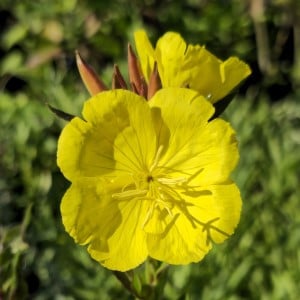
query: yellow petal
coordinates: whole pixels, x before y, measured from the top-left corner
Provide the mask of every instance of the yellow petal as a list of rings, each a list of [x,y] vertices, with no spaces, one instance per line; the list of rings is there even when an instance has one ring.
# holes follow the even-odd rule
[[[141,229],[144,221],[148,206],[147,202],[138,200],[124,201],[119,202],[111,197],[117,189],[117,185],[112,185],[108,182],[92,180],[84,180],[73,184],[66,193],[61,204],[61,211],[64,225],[66,230],[74,239],[78,244],[89,244],[88,250],[92,257],[109,269],[124,271],[135,268],[145,260],[148,254],[145,239],[146,233]]]
[[[61,205],[61,212],[64,226],[66,230],[74,239],[77,243],[82,244],[93,243],[94,240],[98,241],[100,236],[102,242],[100,248],[103,252],[108,251],[106,245],[106,241],[121,223],[121,216],[116,202],[111,201],[111,196],[109,193],[108,184],[99,184],[99,180],[83,180],[74,182],[64,195]]]
[[[214,102],[216,97],[215,93],[219,90],[221,82],[220,65],[222,62],[203,47],[198,45],[194,46],[190,44],[187,49],[183,65],[182,64],[183,74],[180,75],[188,78],[190,88],[197,90],[200,93]]]
[[[165,144],[166,132],[162,135],[162,131],[165,130],[169,131],[170,135],[170,139],[168,143],[171,148],[167,150],[175,153],[183,151],[182,147],[185,147],[186,142],[192,142],[195,135],[199,135],[202,127],[206,126],[207,122],[214,112],[213,106],[203,97],[193,90],[176,88],[166,88],[158,91],[154,96],[149,103],[152,109],[153,115],[158,137],[158,145]]]
[[[197,145],[199,152],[193,159],[194,166],[198,168],[199,172],[189,183],[192,185],[199,185],[203,186],[205,185],[221,183],[227,180],[238,162],[239,156],[236,138],[235,137],[235,133],[230,124],[220,119],[215,119],[208,123],[204,130],[200,133]],[[187,169],[182,165],[183,170],[187,171]]]
[[[243,80],[250,75],[251,71],[248,65],[235,57],[231,57],[224,62],[205,49],[205,47],[197,45],[187,45],[183,39],[178,33],[168,32],[161,37],[158,41],[154,52],[146,34],[143,30],[137,34],[136,42],[139,56],[142,62],[144,75],[149,79],[149,75],[153,69],[153,62],[157,60],[158,69],[163,87],[188,87],[197,91],[212,103],[216,102],[223,98],[228,94]],[[151,60],[151,64],[146,62]]]
[[[99,250],[97,243],[91,243],[88,249],[89,252],[93,258],[99,261],[107,268],[124,272],[136,267],[145,261],[148,255],[148,251],[146,241],[146,234],[142,228],[145,218],[147,210],[149,204],[145,201],[141,201],[140,199],[132,199],[129,201],[123,201],[118,203],[120,214],[121,212],[121,222],[118,227],[107,240],[108,252],[104,257],[101,247]],[[106,214],[112,214],[112,211],[106,210]],[[106,223],[107,227],[111,227],[110,223]],[[101,237],[100,232],[98,237]]]
[[[211,247],[212,242],[221,242],[232,233],[239,220],[241,202],[238,190],[229,180],[230,173],[238,160],[238,155],[234,132],[227,122],[217,119],[209,121],[214,112],[212,104],[194,90],[181,88],[164,88],[157,92],[149,102],[129,91],[118,90],[103,92],[86,102],[83,112],[85,121],[75,117],[66,127],[59,140],[58,159],[61,168],[73,183],[63,198],[61,209],[65,228],[79,244],[88,244],[88,250],[91,256],[109,269],[124,271],[137,267],[149,256],[173,264],[184,264],[201,260]]]
[[[84,145],[86,138],[91,130],[91,126],[79,118],[75,117],[66,125],[61,134],[58,141],[57,163],[65,177],[70,180],[74,179],[81,175],[80,164],[79,158],[81,157],[83,151]]]
[[[147,240],[149,251],[149,255],[154,258],[172,264],[186,264],[200,261],[212,247],[212,243],[221,243],[232,234],[240,219],[241,203],[240,195],[236,186],[231,183],[221,185],[209,186],[201,191],[199,190],[196,197],[196,193],[190,194],[184,192],[181,195],[184,200],[174,216],[172,221],[162,234],[148,234]]]
[[[235,184],[229,181],[228,183],[224,184],[207,186],[202,188],[203,193],[199,197],[195,197],[195,194],[191,194],[184,192],[183,196],[189,204],[188,209],[190,215],[193,216],[195,224],[198,224],[206,235],[206,241],[217,243],[221,243],[231,235],[232,235],[240,219],[241,208],[242,204],[239,191]]]
[[[221,79],[222,84],[220,90],[216,92],[216,94],[215,98],[217,99],[221,99],[224,97],[233,89],[243,80],[248,77],[251,73],[251,71],[248,65],[237,58],[235,57],[230,57],[230,58],[223,62],[220,67]]]
[[[197,90],[203,95],[209,98],[212,103],[214,103],[223,98],[234,88],[251,73],[249,66],[235,57],[231,57],[223,62],[213,55],[203,47],[190,45],[187,50],[183,67],[184,72],[190,72],[190,75],[183,74],[182,76],[189,76],[189,83],[190,88]]]
[[[187,87],[188,83],[187,80],[185,80],[182,68],[184,61],[185,52],[187,47],[185,42],[179,34],[172,32],[168,32],[159,39],[156,46],[155,53],[155,57],[157,61],[159,73],[160,74],[163,87]]]
[[[207,253],[211,248],[211,244],[207,244],[206,241],[204,232],[199,228],[194,228],[189,220],[182,214],[178,212],[174,217],[172,221],[162,234],[148,234],[147,239],[147,243],[149,251],[149,256],[158,260],[171,264],[186,264],[200,261]]]
[[[140,60],[142,71],[144,75],[147,82],[149,82],[150,76],[152,72],[154,66],[155,58],[154,54],[154,50],[151,44],[145,31],[143,30],[139,30],[134,33],[134,34],[136,49]]]
[[[192,159],[199,154],[199,137],[207,125],[208,119],[212,116],[214,109],[212,105],[205,99],[194,91],[188,89],[166,88],[157,92],[150,102],[153,111],[156,118],[155,122],[158,138],[157,145],[163,145],[163,151],[158,165],[167,169],[174,170],[189,171],[190,167],[194,173],[195,165]]]
[[[83,115],[86,122],[78,118],[74,118],[63,130],[58,142],[58,164],[65,176],[71,180],[81,177],[94,177],[106,175],[116,170],[125,173],[132,173],[132,169],[136,169],[137,163],[147,164],[154,155],[156,147],[154,130],[151,126],[151,113],[148,104],[144,99],[137,95],[128,91],[122,90],[115,90],[103,92],[93,97],[84,104]],[[127,132],[131,132],[131,144],[128,143],[126,136]],[[143,145],[142,149],[139,145]]]
[[[188,184],[202,185],[215,184],[227,180],[231,172],[235,167],[239,157],[234,131],[229,124],[220,119],[208,122],[214,110],[211,104],[205,99],[192,90],[186,89],[166,88],[156,93],[150,104],[155,113],[156,118],[155,121],[158,138],[157,145],[163,145],[164,150],[159,161],[159,167],[168,170],[169,175],[173,177],[193,178]]]
[[[156,138],[151,116],[151,112],[148,103],[143,99],[133,94],[127,104],[128,113],[130,126],[126,127],[116,138],[114,142],[114,158],[116,161],[116,168],[121,169],[128,166],[132,174],[133,171],[138,172],[141,170],[146,170],[150,167],[156,152]]]
[[[143,229],[146,233],[151,234],[161,234],[165,231],[168,226],[170,226],[174,219],[174,215],[170,215],[170,210],[168,211],[163,205],[159,205],[159,203],[157,203],[152,209],[148,210],[148,212],[145,221],[143,225]]]

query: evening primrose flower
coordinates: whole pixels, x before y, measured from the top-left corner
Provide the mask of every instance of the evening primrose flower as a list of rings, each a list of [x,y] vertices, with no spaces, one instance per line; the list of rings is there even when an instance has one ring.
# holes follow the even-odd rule
[[[72,183],[60,203],[64,227],[77,243],[88,246],[88,251],[93,258],[109,269],[123,271],[133,269],[142,263],[149,257],[171,264],[186,264],[200,261],[211,248],[213,243],[221,243],[232,234],[239,221],[241,208],[240,191],[230,179],[230,175],[238,160],[237,144],[234,131],[229,124],[219,118],[209,121],[214,112],[213,106],[203,97],[193,90],[181,88],[166,88],[158,90],[148,103],[142,96],[130,91],[118,89],[100,92],[84,103],[83,118],[75,117],[66,125],[59,138],[57,160],[62,173]]]
[[[152,46],[145,31],[139,30],[135,32],[135,43],[137,52],[140,59],[142,71],[147,81],[150,81],[150,75],[154,68],[155,63],[157,63],[158,70],[162,83],[162,87],[187,87],[197,91],[208,99],[211,103],[215,103],[223,98],[227,95],[243,80],[251,73],[249,66],[245,63],[235,57],[231,57],[224,61],[222,61],[205,49],[205,47],[198,45],[188,45],[178,33],[172,32],[168,32],[161,37],[157,42],[155,49]]]

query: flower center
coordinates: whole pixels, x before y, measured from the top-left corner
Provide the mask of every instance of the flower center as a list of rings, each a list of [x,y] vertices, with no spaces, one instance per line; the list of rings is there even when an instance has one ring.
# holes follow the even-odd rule
[[[131,174],[133,182],[123,187],[121,191],[112,195],[113,198],[120,200],[126,200],[137,199],[149,201],[149,206],[144,223],[145,224],[151,219],[155,210],[158,206],[161,211],[166,210],[169,216],[173,216],[172,209],[181,199],[177,190],[184,183],[188,181],[185,176],[177,177],[174,178],[166,169],[159,165],[159,162],[163,151],[163,147],[161,144],[158,149],[151,165],[147,170],[143,170],[137,174]]]
[[[146,181],[149,183],[153,181],[154,179],[152,175],[148,175]]]

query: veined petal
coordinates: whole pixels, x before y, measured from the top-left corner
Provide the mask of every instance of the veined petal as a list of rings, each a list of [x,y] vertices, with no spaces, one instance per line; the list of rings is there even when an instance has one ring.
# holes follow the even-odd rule
[[[212,186],[209,186],[197,192],[189,193],[184,192],[180,193],[183,200],[178,208],[173,220],[162,234],[149,234],[147,240],[149,251],[149,255],[154,258],[172,264],[185,264],[200,261],[212,247],[212,243],[221,243],[232,234],[240,219],[241,203],[240,195],[238,189],[234,184],[229,182],[228,184]]]
[[[151,112],[148,103],[144,100],[140,101],[139,97],[135,100],[132,99],[128,104],[127,108],[129,112],[130,126],[126,127],[116,138],[114,144],[114,157],[116,161],[116,167],[121,169],[123,164],[129,166],[131,170],[137,172],[137,170],[148,170],[155,156],[156,150],[156,137],[154,128],[151,117]]]
[[[250,75],[251,72],[249,66],[235,57],[231,57],[223,62],[208,51],[203,47],[189,45],[185,56],[185,60],[182,67],[183,71],[182,80],[187,80],[184,78],[188,77],[190,88],[196,90],[208,98],[213,103],[224,97],[243,80]]]
[[[195,90],[208,99],[212,104],[223,98],[229,93],[243,80],[252,73],[248,65],[235,57],[231,57],[224,62],[205,49],[205,46],[193,45],[188,45],[178,33],[172,32],[168,32],[161,37],[157,42],[155,50],[154,51],[144,31],[139,31],[136,40],[138,54],[142,62],[144,75],[149,81],[149,75],[153,69],[154,61],[157,61],[158,69],[163,88],[164,87],[187,87]]]
[[[135,268],[145,260],[148,254],[145,238],[146,233],[142,229],[142,227],[149,204],[148,202],[134,199],[130,201],[118,201],[112,198],[113,193],[119,189],[118,185],[107,182],[101,181],[97,183],[96,180],[82,180],[84,181],[74,183],[66,193],[61,204],[61,210],[63,221],[65,228],[78,244],[89,244],[88,250],[92,257],[110,269],[124,271]]]
[[[91,125],[85,122],[81,118],[75,117],[66,125],[62,132],[58,141],[57,163],[65,177],[70,180],[81,175],[81,171],[79,167],[82,150],[86,139],[89,135],[92,129]]]
[[[141,97],[128,91],[122,90],[114,90],[101,93],[93,97],[84,104],[83,115],[86,122],[78,118],[74,118],[63,130],[58,142],[58,164],[65,176],[71,180],[81,177],[94,177],[106,175],[112,172],[118,171],[122,173],[130,174],[141,162],[148,162],[153,158],[156,148],[154,128],[151,124],[151,113],[147,102]],[[131,134],[131,143],[128,143],[126,135],[130,130]]]
[[[140,59],[140,60],[142,71],[144,75],[147,82],[149,82],[150,76],[153,69],[155,60],[154,50],[151,44],[145,31],[143,30],[139,30],[134,33],[134,35],[135,43],[137,52]]]
[[[123,271],[123,272],[134,268],[144,262],[148,255],[148,251],[146,241],[146,234],[143,230],[143,225],[149,205],[148,201],[139,199],[133,199],[135,198],[125,201],[118,202],[119,211],[121,214],[121,222],[118,227],[107,240],[108,252],[104,256],[100,248],[98,248],[98,243],[91,243],[88,250],[92,257],[102,263],[106,267],[113,270]],[[105,225],[111,227],[110,222]],[[111,214],[110,210],[105,213]]]
[[[184,76],[188,77],[190,88],[194,89],[198,91],[203,95],[208,98],[212,99],[214,101],[216,92],[220,87],[221,80],[220,67],[221,61],[202,46],[196,45],[197,46],[189,45],[187,50],[182,68],[183,68]]]
[[[98,241],[101,236],[101,245],[98,245],[102,252],[108,251],[106,241],[121,223],[121,215],[116,201],[111,201],[111,193],[114,189],[108,189],[109,183],[93,179],[94,180],[87,180],[83,180],[74,182],[64,195],[61,204],[61,212],[64,226],[66,230],[74,239],[77,243],[82,244],[93,243],[94,239]]]
[[[207,253],[211,248],[211,244],[207,244],[205,234],[200,228],[193,227],[189,219],[179,212],[174,217],[172,221],[162,234],[147,234],[147,243],[149,251],[149,256],[158,260],[166,262],[170,264],[186,264],[200,261]]]
[[[77,243],[88,244],[88,250],[91,256],[109,269],[124,271],[135,268],[149,256],[173,264],[184,264],[201,260],[211,247],[212,242],[221,242],[231,234],[239,220],[241,205],[239,192],[235,185],[229,181],[229,176],[238,159],[237,147],[233,131],[229,124],[219,119],[209,121],[214,112],[212,104],[195,91],[183,88],[165,88],[158,91],[149,102],[129,91],[118,90],[103,92],[86,102],[83,112],[85,121],[75,117],[64,129],[60,138],[58,148],[58,161],[61,169],[73,183],[64,196],[61,206],[64,226]]]
[[[164,233],[174,220],[175,216],[170,213],[171,211],[163,206],[162,203],[157,203],[148,211],[143,227],[143,229],[146,233],[155,235]]]
[[[170,134],[170,139],[169,143],[171,147],[167,151],[179,152],[184,145],[193,139],[194,135],[199,135],[201,128],[206,126],[207,122],[214,112],[213,106],[203,97],[193,90],[176,88],[166,88],[158,91],[154,96],[149,103],[152,109],[158,137],[157,145],[164,144],[163,138],[166,134],[162,136],[161,133],[167,127]]]
[[[206,241],[208,242],[221,243],[231,235],[233,234],[234,230],[239,222],[242,204],[239,190],[234,183],[228,181],[227,183],[202,187],[198,192],[200,196],[196,197],[197,192],[182,192],[181,194],[188,204],[187,209],[189,216],[193,218],[194,222],[198,226],[202,227],[202,231],[206,233]]]
[[[187,46],[185,42],[179,34],[172,32],[168,32],[162,37],[158,40],[155,51],[155,57],[157,61],[159,74],[160,74],[163,87],[188,87],[188,83],[185,79],[182,73],[182,68],[184,61],[185,52]]]
[[[203,97],[191,90],[187,89],[166,88],[158,92],[150,102],[152,110],[156,111],[156,118],[155,122],[157,127],[158,145],[164,145],[165,149],[162,153],[158,167],[165,170],[171,178],[181,177],[186,179],[192,185],[200,185],[215,184],[226,180],[236,165],[239,156],[234,132],[228,123],[220,119],[208,122],[214,110],[211,104]]]
[[[205,186],[205,185],[221,183],[228,179],[233,169],[235,168],[239,158],[237,143],[235,133],[230,124],[220,119],[215,119],[208,123],[204,130],[199,134],[199,138],[195,144],[198,149],[198,154],[192,158],[191,156],[189,163],[194,165],[194,172],[197,167],[199,171],[189,182],[190,185]],[[180,166],[183,171],[188,171],[188,164]]]
[[[158,166],[161,168],[166,168],[167,171],[176,173],[176,170],[181,170],[184,174],[184,169],[195,168],[194,162],[189,160],[198,155],[200,150],[198,149],[199,137],[207,124],[209,119],[214,112],[213,106],[205,99],[193,90],[173,88],[166,88],[157,92],[150,102],[150,106],[155,113],[156,121],[155,119],[158,139],[156,144],[164,146]],[[192,174],[196,170],[192,170],[192,173],[188,172],[186,175]]]
[[[236,57],[230,57],[230,58],[223,62],[220,67],[221,78],[222,80],[222,84],[219,91],[217,91],[215,98],[220,99],[224,97],[233,89],[243,80],[248,77],[251,73],[251,71],[248,65]]]
[[[99,138],[102,134],[105,140],[113,146],[114,154],[114,160],[122,165],[126,165],[133,169],[142,162],[146,162],[153,158],[156,149],[155,134],[151,120],[151,112],[145,99],[131,92],[123,90],[115,90],[107,92],[102,92],[85,104],[83,112],[84,117],[98,128],[99,135],[98,139],[99,143],[99,148],[101,149],[102,139],[100,142]],[[130,138],[126,135],[130,133]]]

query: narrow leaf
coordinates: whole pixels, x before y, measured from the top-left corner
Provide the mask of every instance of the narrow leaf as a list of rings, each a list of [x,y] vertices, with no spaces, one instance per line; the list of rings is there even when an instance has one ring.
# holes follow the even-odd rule
[[[55,108],[49,104],[47,103],[48,108],[56,115],[60,118],[65,120],[67,121],[71,121],[75,116],[62,111],[56,108]]]

